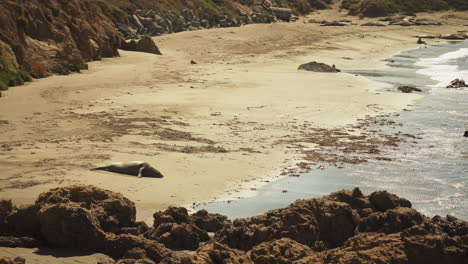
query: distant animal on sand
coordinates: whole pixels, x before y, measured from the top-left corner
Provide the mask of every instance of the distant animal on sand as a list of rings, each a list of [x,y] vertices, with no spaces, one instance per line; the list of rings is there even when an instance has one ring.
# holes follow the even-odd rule
[[[427,43],[425,41],[424,42],[420,36],[417,42],[417,44],[422,44],[426,45]]]
[[[100,170],[129,175],[141,177],[162,178],[164,177],[161,172],[160,172],[147,163],[142,161],[132,161],[128,162],[119,162],[113,163],[108,166],[98,167],[91,170]]]

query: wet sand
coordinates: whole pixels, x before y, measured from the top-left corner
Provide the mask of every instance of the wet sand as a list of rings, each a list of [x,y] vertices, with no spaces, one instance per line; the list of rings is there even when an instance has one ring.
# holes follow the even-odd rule
[[[154,38],[164,56],[121,51],[121,57],[91,63],[88,71],[67,76],[55,76],[11,89],[0,100],[0,177],[0,197],[11,199],[17,204],[32,203],[38,194],[55,187],[77,184],[90,184],[121,193],[136,203],[139,220],[150,221],[154,212],[172,205],[182,206],[228,196],[233,197],[242,195],[250,183],[264,177],[276,177],[286,167],[294,166],[301,157],[289,144],[280,144],[281,140],[302,134],[305,125],[333,129],[356,123],[358,119],[399,111],[411,104],[419,95],[375,93],[383,84],[345,73],[332,74],[297,71],[299,64],[316,61],[332,64],[343,70],[384,67],[382,59],[403,50],[417,48],[415,35],[434,35],[452,33],[463,28],[467,21],[461,19],[467,13],[446,13],[425,15],[432,18],[443,20],[446,26],[392,27],[363,27],[356,25],[341,27],[321,27],[317,24],[303,23],[307,19],[342,19],[345,15],[334,11],[323,11],[294,23],[280,23],[178,33]],[[166,177],[162,179],[139,178],[89,170],[114,161],[144,160],[160,170]],[[345,17],[361,24],[367,22],[353,17]]]

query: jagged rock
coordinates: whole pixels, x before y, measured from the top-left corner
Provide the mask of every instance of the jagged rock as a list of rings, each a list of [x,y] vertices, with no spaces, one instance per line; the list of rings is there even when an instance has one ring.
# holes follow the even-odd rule
[[[401,198],[393,194],[389,193],[386,191],[376,191],[378,192],[373,192],[369,197],[369,199],[371,203],[376,209],[381,211],[383,212],[387,210],[393,209],[397,207],[407,207],[411,208],[411,204],[407,199]]]
[[[216,234],[216,239],[221,242],[227,244],[228,246],[242,250],[248,250],[261,243],[282,238],[290,238],[304,245],[312,246],[318,241],[323,241],[327,246],[332,247],[339,246],[348,238],[354,235],[354,231],[357,225],[356,216],[349,205],[344,203],[332,201],[325,199],[315,198],[308,200],[300,200],[283,209],[273,210],[266,213],[266,214],[245,219],[238,219],[234,221],[233,225],[225,228]]]
[[[464,133],[464,137],[468,137],[468,131],[465,131]]]
[[[191,259],[187,264],[211,264],[215,263],[232,264],[254,264],[245,252],[244,252],[230,248],[227,246],[216,242],[214,243],[209,243],[200,248]]]
[[[401,207],[396,208],[388,210],[384,212],[377,212],[372,214],[364,219],[360,221],[358,228],[359,232],[376,232],[388,234],[400,232],[406,229],[416,225],[420,224],[424,221],[424,217],[419,213],[415,210],[411,208]]]
[[[468,248],[467,235],[451,237],[442,231],[435,225],[431,223],[426,223],[408,229],[402,232],[401,237],[405,247],[405,253],[409,263],[422,264],[450,263],[459,264],[466,263],[466,259],[468,258]]]
[[[308,247],[288,238],[284,238],[263,243],[253,248],[249,253],[250,257],[255,264],[268,264],[272,263],[279,264],[288,264],[312,254],[314,252]]]
[[[142,235],[148,231],[149,229],[148,225],[144,222],[135,222],[133,225],[126,227],[121,228],[120,230],[120,234],[129,234],[139,236],[137,235]]]
[[[402,86],[398,87],[398,90],[404,93],[421,92],[422,92],[422,90],[413,86]]]
[[[24,248],[34,248],[38,247],[42,245],[42,243],[36,239],[28,237],[22,237],[4,236],[0,236],[0,247],[6,247],[15,248],[19,247]]]
[[[227,226],[231,224],[227,217],[219,214],[211,214],[209,213],[205,210],[200,210],[191,216],[193,223],[199,228],[207,232],[216,232]]]
[[[50,204],[43,207],[38,213],[38,218],[41,229],[41,234],[46,242],[46,244],[55,247],[59,247],[79,249],[101,251],[106,240],[106,233],[101,229],[97,218],[86,209],[81,207],[77,204],[71,203],[65,204]]]
[[[346,241],[345,245],[342,247],[314,254],[293,263],[296,264],[307,264],[311,263],[324,264],[332,263],[336,264],[359,263],[387,263],[404,264],[408,263],[404,251],[404,246],[398,234],[386,235],[375,233],[363,233],[355,236]]]
[[[164,244],[168,248],[180,250],[185,249],[190,250],[194,250],[198,248],[200,243],[203,242],[208,241],[210,238],[207,232],[197,227],[192,220],[188,213],[187,209],[180,207],[169,207],[165,212],[157,212],[153,215],[154,219],[154,226],[145,235],[147,238],[158,241]]]
[[[439,227],[442,231],[446,233],[450,236],[464,236],[468,235],[468,222],[459,219],[450,215],[447,215],[447,217],[436,216],[432,218],[432,223],[433,223]]]
[[[323,63],[319,63],[314,61],[309,63],[303,64],[299,66],[298,70],[303,70],[317,72],[334,72],[332,73],[340,72],[340,70],[333,66],[329,66],[329,65]]]
[[[152,38],[148,36],[143,36],[140,40],[136,41],[134,40],[126,41],[122,41],[121,45],[121,49],[129,51],[134,51],[150,53],[154,54],[161,55],[161,53],[159,49],[156,45]]]
[[[468,86],[465,82],[464,80],[460,79],[457,78],[450,82],[450,84],[446,87],[449,88],[461,88],[468,87]]]
[[[208,234],[194,225],[185,223],[178,224],[174,223],[165,223],[158,226],[158,227],[147,232],[145,236],[150,239],[155,240],[163,244],[167,247],[171,249],[178,250],[196,250],[199,246],[201,242],[205,242],[211,239]]]
[[[93,186],[76,185],[68,187],[53,189],[46,193],[41,194],[35,204],[38,205],[68,203],[74,203],[91,211],[93,215],[97,218],[104,231],[111,231],[118,232],[118,228],[129,226],[135,222],[136,214],[135,204],[120,194],[108,191]]]
[[[193,60],[192,59],[190,63],[193,65],[199,64]]]
[[[146,256],[153,261],[159,262],[160,261],[170,254],[170,251],[161,244],[151,240],[144,238],[140,236],[126,235],[112,235],[108,235],[104,245],[104,250],[100,251],[114,258],[118,259],[122,259],[126,254],[130,254],[128,250],[135,251],[136,249],[140,249],[144,251]]]

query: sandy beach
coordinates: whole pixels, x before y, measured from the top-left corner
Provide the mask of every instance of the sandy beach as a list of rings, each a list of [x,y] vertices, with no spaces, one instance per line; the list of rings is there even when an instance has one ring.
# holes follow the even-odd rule
[[[383,59],[403,50],[418,48],[414,35],[439,35],[464,29],[466,13],[451,12],[420,15],[445,22],[442,26],[403,27],[399,26],[365,27],[354,25],[343,27],[322,27],[314,23],[303,23],[310,19],[350,19],[359,24],[376,20],[348,17],[334,9],[314,14],[293,23],[258,24],[239,27],[185,32],[153,38],[164,55],[120,51],[121,57],[90,63],[89,70],[67,76],[55,76],[10,89],[0,100],[0,197],[11,199],[17,204],[31,204],[38,194],[52,188],[74,184],[90,184],[123,194],[136,203],[139,220],[151,221],[153,212],[175,205],[183,206],[214,199],[241,196],[249,187],[248,183],[268,177],[278,177],[282,170],[297,163],[301,157],[294,149],[278,141],[301,133],[305,125],[330,129],[343,127],[354,123],[361,118],[399,111],[411,104],[419,95],[376,92],[383,84],[345,73],[314,73],[296,70],[300,64],[312,61],[334,64],[343,70],[385,67]],[[143,160],[153,165],[166,176],[162,179],[139,178],[89,170],[115,161]],[[443,40],[430,39],[429,45]]]

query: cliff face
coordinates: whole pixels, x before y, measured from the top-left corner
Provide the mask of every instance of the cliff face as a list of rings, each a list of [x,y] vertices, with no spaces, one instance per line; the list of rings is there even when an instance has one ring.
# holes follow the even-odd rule
[[[37,78],[45,77],[51,74],[66,74],[88,68],[86,62],[106,57],[118,56],[118,47],[122,44],[123,37],[137,38],[143,35],[156,35],[204,28],[237,26],[248,23],[270,23],[278,19],[289,20],[292,11],[297,14],[310,12],[315,9],[327,8],[333,0],[207,0],[200,1],[164,0],[159,1],[145,0],[124,1],[120,0],[7,0],[0,2],[0,91],[6,89],[10,86],[21,85],[25,81],[31,80],[31,76]],[[274,10],[271,7],[281,7]],[[291,8],[285,11],[284,7]]]
[[[9,61],[8,65],[4,64],[0,70],[11,72],[22,70],[28,72],[34,77],[44,77],[51,73],[66,74],[86,68],[86,61],[97,60],[103,57],[109,57],[118,55],[117,49],[121,40],[116,32],[113,23],[100,13],[93,0],[73,0],[69,1],[49,0],[42,1],[34,0],[32,1],[0,1],[0,8],[2,12],[0,19],[0,47],[2,47],[0,56],[3,61]],[[4,77],[3,81],[10,85],[15,85]]]

